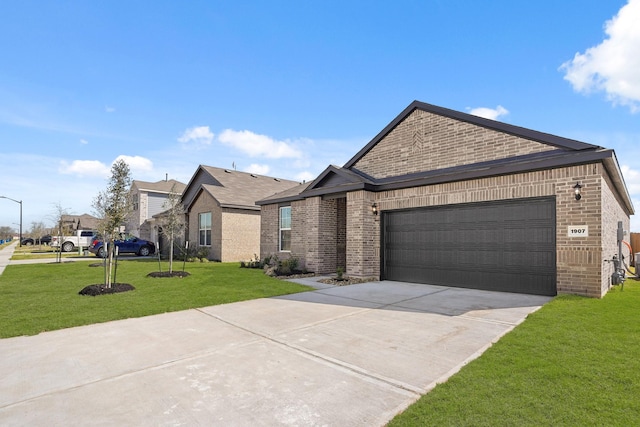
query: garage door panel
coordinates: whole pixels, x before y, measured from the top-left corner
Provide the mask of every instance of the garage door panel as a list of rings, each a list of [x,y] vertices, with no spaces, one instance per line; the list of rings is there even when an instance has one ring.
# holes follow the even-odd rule
[[[387,212],[383,213],[383,275],[386,279],[484,289],[551,295],[556,295],[555,214],[555,199],[543,198],[460,205]]]

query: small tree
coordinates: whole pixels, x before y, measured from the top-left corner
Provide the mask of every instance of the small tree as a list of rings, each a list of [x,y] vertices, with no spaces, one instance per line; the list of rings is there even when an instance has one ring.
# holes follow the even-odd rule
[[[43,222],[35,222],[35,221],[31,223],[30,233],[34,240],[37,239],[40,244],[39,239],[45,234],[46,228]]]
[[[7,240],[12,238],[14,234],[14,230],[10,227],[6,226],[1,226],[0,229],[0,239],[3,240]]]
[[[108,181],[107,188],[96,196],[93,202],[95,212],[100,220],[98,226],[99,231],[102,233],[104,245],[106,252],[104,284],[106,288],[111,288],[113,275],[113,269],[114,243],[120,231],[120,227],[124,224],[131,211],[132,206],[129,194],[131,183],[130,168],[124,160],[120,159],[114,162],[111,169],[111,176]]]
[[[181,202],[181,195],[176,191],[174,183],[170,191],[167,199],[163,205],[163,208],[167,209],[163,214],[161,221],[162,228],[162,232],[168,239],[170,245],[169,248],[169,274],[173,272],[174,245],[175,241],[184,229],[185,223],[184,219],[185,215],[184,207]]]
[[[68,227],[63,220],[65,216],[69,215],[68,209],[64,208],[59,202],[54,205],[54,211],[52,215],[55,226],[55,234],[57,235],[59,244],[58,248],[56,252],[56,262],[61,263],[62,261],[62,237],[70,232]]]

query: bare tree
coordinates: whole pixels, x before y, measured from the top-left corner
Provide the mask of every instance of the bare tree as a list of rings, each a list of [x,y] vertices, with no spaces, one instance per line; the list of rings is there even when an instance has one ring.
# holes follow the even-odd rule
[[[69,215],[68,210],[59,203],[54,204],[54,211],[52,215],[54,221],[55,227],[55,233],[58,237],[58,241],[60,244],[57,249],[56,254],[56,262],[62,262],[62,247],[61,245],[64,235],[70,233],[69,227],[64,223],[63,218],[68,215]]]
[[[37,238],[39,245],[40,243],[40,238],[45,234],[46,228],[45,224],[41,221],[37,222],[35,221],[31,223],[31,225],[30,232],[31,236],[34,240],[34,242]]]
[[[4,240],[8,240],[14,236],[14,231],[11,227],[5,226],[1,226],[0,229],[0,239]]]
[[[106,288],[110,288],[112,284],[113,270],[114,243],[120,231],[120,227],[124,224],[131,211],[132,206],[129,194],[131,183],[131,177],[129,165],[122,158],[113,163],[111,170],[111,175],[106,189],[98,194],[93,201],[93,205],[95,212],[100,219],[98,228],[102,235],[106,251],[105,274],[105,279],[104,284]]]
[[[185,224],[185,212],[184,207],[181,202],[181,195],[176,191],[174,183],[170,191],[167,199],[163,205],[163,208],[167,209],[160,220],[162,228],[162,233],[168,238],[169,244],[169,273],[173,273],[174,244],[176,239],[180,236]]]

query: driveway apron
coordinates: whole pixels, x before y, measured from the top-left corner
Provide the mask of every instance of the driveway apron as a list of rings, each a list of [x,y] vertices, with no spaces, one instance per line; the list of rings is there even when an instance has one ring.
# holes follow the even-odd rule
[[[539,296],[502,293],[385,281],[321,289],[315,291],[67,329],[33,336],[0,340],[0,425],[108,425],[167,426],[190,425],[259,426],[284,425],[307,426],[380,426],[473,359],[551,298]]]

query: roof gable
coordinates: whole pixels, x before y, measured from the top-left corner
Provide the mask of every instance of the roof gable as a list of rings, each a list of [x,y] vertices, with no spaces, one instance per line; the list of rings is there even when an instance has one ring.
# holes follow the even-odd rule
[[[316,189],[346,185],[361,184],[369,181],[366,178],[352,171],[332,165],[330,165],[315,179],[305,191],[310,191]]]
[[[186,207],[191,205],[195,199],[203,184],[217,185],[221,185],[203,165],[199,165],[198,168],[186,186],[182,194],[182,203]]]
[[[427,169],[439,169],[462,164],[469,164],[478,162],[559,149],[573,151],[597,149],[601,147],[459,112],[419,102],[414,101],[351,159],[345,164],[345,168],[362,172],[367,175],[379,178],[416,172]],[[377,168],[372,164],[377,163]]]
[[[256,201],[298,185],[299,182],[267,176],[208,166],[200,165],[184,192],[183,203],[188,211],[202,190],[209,194],[223,207],[241,208],[254,210],[258,208]]]

